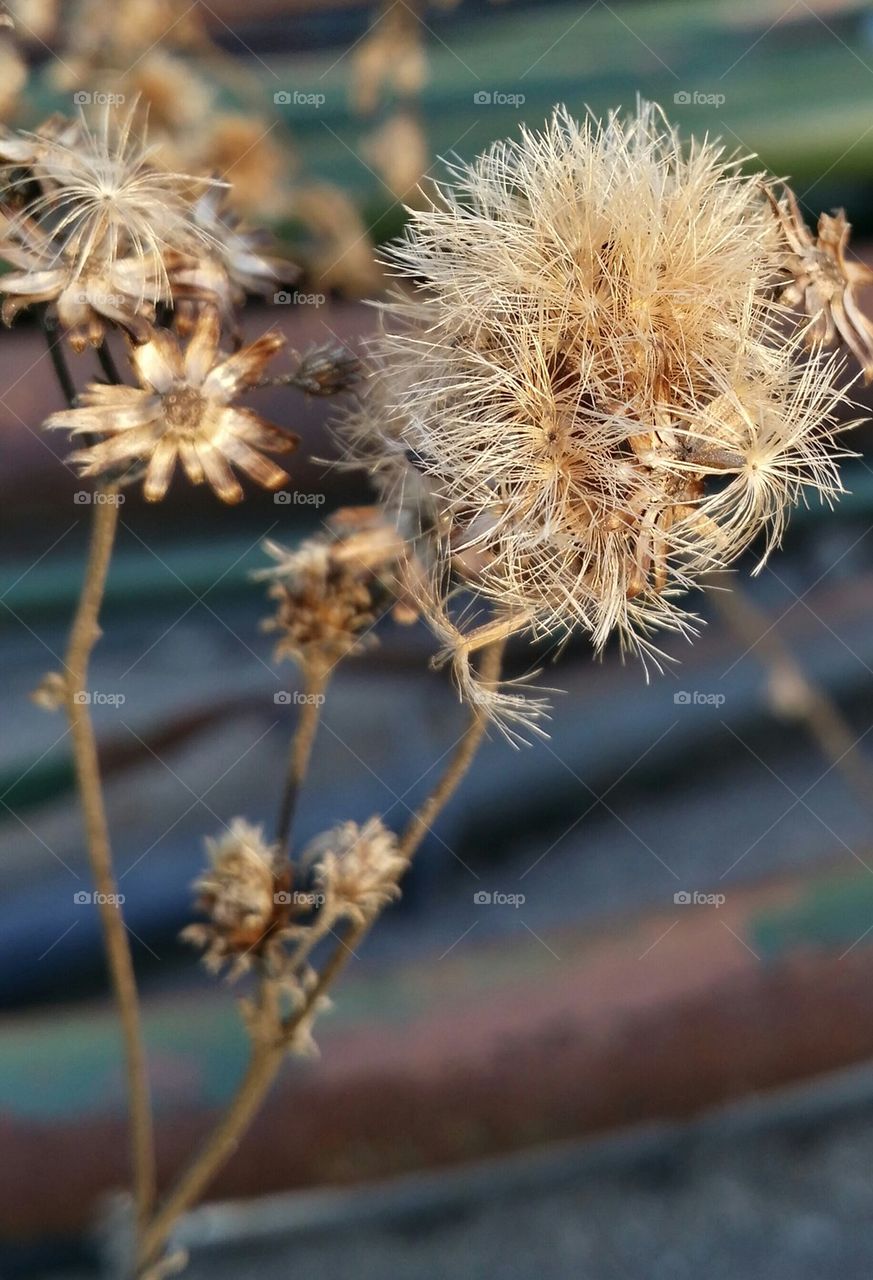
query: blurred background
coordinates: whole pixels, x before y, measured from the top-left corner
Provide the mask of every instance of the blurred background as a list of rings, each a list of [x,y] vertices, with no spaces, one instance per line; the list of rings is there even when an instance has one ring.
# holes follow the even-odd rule
[[[741,564],[734,593],[701,597],[702,634],[693,647],[668,639],[664,675],[571,642],[557,667],[521,646],[509,656],[514,675],[546,662],[542,683],[559,686],[549,742],[516,752],[496,737],[419,855],[400,904],[388,911],[340,986],[335,1010],[319,1024],[320,1061],[289,1062],[266,1110],[181,1235],[192,1251],[191,1276],[440,1277],[768,1277],[868,1277],[873,1263],[873,488],[870,432],[855,432],[838,511],[797,510],[781,554],[753,581]],[[108,93],[139,101],[161,160],[232,180],[240,216],[270,226],[301,272],[272,304],[247,308],[249,334],[278,324],[296,350],[337,338],[357,348],[371,330],[383,276],[374,256],[449,156],[471,157],[491,140],[540,125],[555,102],[599,112],[651,97],[689,134],[709,133],[792,181],[807,217],[845,205],[861,258],[873,258],[873,10],[852,0],[741,0],[458,3],[132,0],[9,3],[17,34],[0,36],[0,114],[10,126],[32,127],[53,111],[99,110]],[[111,824],[146,1016],[164,1179],[169,1178],[239,1079],[247,1050],[234,999],[179,943],[207,835],[237,814],[272,825],[293,716],[294,669],[273,664],[262,589],[251,580],[265,535],[293,545],[339,505],[367,501],[366,482],[334,467],[325,404],[264,392],[259,408],[303,437],[291,491],[228,508],[180,481],[158,508],[128,490],[92,682]],[[0,665],[4,674],[0,746],[0,1276],[90,1277],[104,1272],[115,1228],[105,1197],[125,1182],[123,1076],[94,908],[75,900],[89,885],[64,724],[28,699],[45,672],[57,667],[78,589],[89,515],[88,492],[63,461],[65,441],[38,428],[59,401],[37,329],[22,321],[0,341]],[[434,642],[423,629],[383,627],[373,653],[343,666],[331,688],[297,832],[300,844],[341,818],[400,824],[434,780],[464,721],[445,674],[427,669]],[[87,354],[72,365],[80,385],[97,371]]]

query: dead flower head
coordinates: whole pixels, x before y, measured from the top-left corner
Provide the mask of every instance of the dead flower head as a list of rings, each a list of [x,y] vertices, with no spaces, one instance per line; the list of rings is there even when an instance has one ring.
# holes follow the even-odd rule
[[[270,581],[269,596],[278,603],[275,616],[264,623],[264,629],[277,633],[276,660],[287,658],[304,667],[328,669],[344,658],[362,652],[372,641],[370,634],[383,610],[392,609],[396,621],[411,621],[416,614],[408,590],[407,551],[403,539],[377,508],[343,509],[333,516],[325,533],[306,539],[293,551],[267,539],[263,548],[276,562],[274,567],[256,572],[256,577]]]
[[[774,293],[784,269],[784,239],[757,177],[747,177],[709,140],[685,147],[656,107],[643,104],[633,118],[578,122],[559,109],[541,134],[522,129],[520,140],[495,144],[470,166],[458,166],[436,204],[412,212],[405,236],[389,254],[394,271],[418,285],[388,305],[389,330],[377,343],[378,375],[369,398],[346,426],[346,440],[380,480],[389,505],[400,507],[415,493],[436,534],[438,571],[427,611],[448,646],[462,690],[476,691],[468,655],[485,641],[518,631],[560,637],[579,627],[600,651],[612,633],[637,652],[654,654],[652,629],[690,627],[674,597],[707,572],[730,563],[763,531],[766,553],[779,538],[789,507],[808,491],[829,501],[840,489],[830,429],[839,401],[834,358],[803,357],[802,336],[784,337],[785,309]],[[494,621],[465,634],[451,618],[445,585],[450,567],[492,604]],[[526,719],[531,707],[506,690],[476,694],[497,716]]]
[[[297,438],[264,421],[256,412],[231,403],[241,392],[259,383],[267,363],[283,344],[281,336],[269,333],[230,356],[219,354],[220,325],[215,309],[205,308],[184,351],[175,336],[165,329],[155,329],[149,341],[132,349],[130,359],[140,386],[90,384],[80,398],[80,407],[52,414],[44,425],[99,436],[99,442],[73,453],[70,460],[80,464],[84,476],[107,476],[137,463],[146,465],[144,493],[149,502],[164,498],[179,459],[189,479],[195,486],[207,482],[222,501],[235,504],[243,498],[243,489],[232,473],[232,464],[264,488],[278,489],[289,476],[263,454],[263,450],[284,453],[296,448]]]
[[[354,822],[345,822],[320,835],[307,846],[302,855],[302,864],[311,869],[313,884],[324,897],[321,914],[332,921],[346,919],[357,925],[365,925],[375,918],[388,903],[400,896],[399,881],[407,866],[406,859],[399,853],[396,836],[376,816],[360,826]]]
[[[228,204],[228,189],[217,185],[203,193],[193,206],[192,217],[196,226],[201,229],[209,246],[208,251],[174,255],[168,266],[171,290],[174,302],[176,329],[184,334],[190,331],[203,304],[216,305],[226,327],[233,329],[236,323],[236,309],[244,303],[248,293],[273,300],[275,293],[296,278],[298,270],[295,265],[275,254],[269,235],[262,230],[248,227]]]
[[[269,845],[264,839],[262,828],[254,826],[242,818],[234,818],[222,837],[205,839],[210,864],[194,884],[198,908],[209,918],[207,923],[188,926],[181,935],[184,939],[204,949],[203,961],[210,970],[217,972],[227,964],[231,966],[229,977],[234,978],[249,969],[255,960],[265,960],[272,968],[281,967],[283,931],[289,924],[290,871],[277,846]]]
[[[815,237],[806,224],[794,193],[787,187],[780,202],[767,192],[784,234],[789,250],[786,266],[793,278],[782,292],[782,300],[790,306],[806,314],[811,322],[805,331],[808,344],[832,345],[836,340],[845,343],[862,368],[867,382],[873,381],[873,325],[861,310],[857,295],[858,288],[873,283],[873,270],[846,257],[851,228],[842,209],[831,215],[823,212],[818,219],[818,233]]]
[[[82,116],[74,121],[54,118],[32,134],[12,134],[0,140],[0,159],[5,160],[7,221],[0,239],[0,257],[6,257],[19,270],[0,279],[0,289],[16,302],[6,316],[33,302],[49,302],[72,331],[76,345],[101,342],[107,319],[126,326],[136,341],[143,338],[142,324],[152,318],[155,301],[171,302],[167,262],[175,255],[209,252],[212,242],[209,233],[191,216],[194,202],[211,180],[162,170],[151,163],[149,146],[137,125],[135,102],[125,114],[109,104],[93,129]]]

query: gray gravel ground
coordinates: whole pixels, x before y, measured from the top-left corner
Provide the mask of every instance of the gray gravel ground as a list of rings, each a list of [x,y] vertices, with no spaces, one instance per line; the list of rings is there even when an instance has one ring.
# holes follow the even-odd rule
[[[867,1067],[797,1090],[747,1102],[689,1125],[666,1127],[483,1166],[473,1172],[407,1180],[362,1192],[276,1198],[253,1210],[203,1210],[189,1223],[198,1237],[214,1237],[212,1247],[194,1246],[188,1280],[285,1280],[292,1274],[328,1280],[457,1280],[484,1277],[506,1280],[831,1280],[868,1280],[873,1272],[873,1072]]]

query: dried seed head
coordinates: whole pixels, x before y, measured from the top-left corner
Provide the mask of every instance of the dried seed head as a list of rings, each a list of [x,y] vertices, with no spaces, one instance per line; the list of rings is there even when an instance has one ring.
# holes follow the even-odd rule
[[[844,342],[860,364],[867,382],[873,381],[873,326],[859,306],[858,288],[873,283],[873,270],[847,257],[851,228],[842,209],[831,215],[823,213],[819,216],[817,236],[813,236],[805,222],[794,194],[787,186],[779,202],[767,192],[783,231],[788,251],[785,266],[793,279],[782,291],[783,302],[809,316],[810,322],[805,331],[807,342],[812,346]]]
[[[225,833],[217,839],[206,837],[206,848],[210,864],[195,883],[197,906],[208,918],[206,924],[191,924],[181,933],[184,940],[204,949],[204,964],[216,974],[226,964],[230,965],[229,978],[237,978],[258,960],[270,974],[282,974],[287,962],[282,942],[293,932],[291,921],[294,910],[291,889],[291,869],[278,847],[264,841],[264,829],[253,826],[243,818],[234,818]]]
[[[270,960],[271,951],[281,952],[279,935],[289,920],[290,872],[277,847],[265,842],[262,829],[241,818],[234,818],[225,833],[217,839],[207,838],[206,843],[210,864],[194,884],[198,908],[208,916],[208,923],[189,926],[182,934],[183,938],[204,949],[203,962],[216,973],[226,964],[231,965],[230,977],[235,977],[247,970],[255,959]]]
[[[183,334],[191,331],[204,304],[216,307],[226,328],[235,332],[237,327],[236,309],[243,305],[248,293],[271,298],[284,284],[292,282],[298,274],[297,267],[274,254],[271,238],[263,231],[247,226],[229,205],[230,189],[215,185],[202,194],[193,206],[191,213],[195,226],[202,231],[205,242],[202,252],[172,255],[167,265],[175,312],[175,327]]]
[[[409,587],[408,555],[403,539],[375,508],[345,509],[335,514],[325,532],[304,541],[293,551],[267,539],[263,550],[276,561],[275,566],[254,575],[270,582],[269,597],[277,602],[276,615],[263,624],[266,630],[278,633],[275,659],[288,658],[302,666],[328,669],[344,658],[362,652],[375,640],[370,634],[383,611],[392,610],[397,621],[411,621],[415,614]]]
[[[97,126],[92,129],[82,114],[76,121],[52,121],[32,135],[14,135],[0,141],[0,156],[7,161],[9,197],[14,204],[17,189],[29,193],[20,212],[15,214],[7,232],[14,245],[30,226],[37,226],[44,237],[40,246],[44,269],[64,267],[70,284],[98,268],[102,274],[129,257],[147,265],[151,274],[149,292],[170,299],[166,260],[169,254],[207,250],[213,242],[208,231],[196,223],[191,212],[197,196],[212,184],[210,179],[162,170],[151,163],[150,152],[133,103],[124,113],[108,104]]]
[[[39,684],[33,691],[30,696],[33,703],[44,710],[53,711],[60,709],[64,704],[68,695],[68,683],[62,672],[52,671],[45,674]]]
[[[146,463],[144,495],[151,502],[164,498],[179,460],[192,484],[208,483],[220,499],[228,503],[240,502],[244,491],[231,470],[233,465],[265,489],[279,489],[288,479],[287,473],[266,457],[264,451],[287,453],[296,447],[297,437],[281,431],[253,411],[232,405],[233,398],[260,382],[266,365],[284,343],[279,335],[267,334],[228,357],[219,352],[220,321],[213,307],[200,312],[193,334],[184,350],[171,332],[156,327],[148,341],[132,350],[131,362],[141,386],[91,384],[79,398],[80,407],[52,414],[44,425],[98,436],[100,442],[71,454],[71,461],[81,464],[83,476],[111,475],[135,463]]]
[[[399,881],[408,864],[398,851],[396,836],[386,828],[378,817],[373,817],[361,826],[353,822],[342,823],[313,840],[303,852],[302,864],[312,868],[313,882],[326,899],[320,911],[332,920],[347,919],[361,926],[374,919],[389,902],[400,896]]]
[[[417,504],[438,545],[430,618],[445,639],[463,690],[474,689],[468,656],[483,640],[518,631],[560,636],[580,627],[600,650],[614,632],[628,648],[658,656],[650,636],[654,628],[690,628],[674,597],[708,571],[729,563],[764,531],[768,548],[778,539],[788,508],[808,490],[829,500],[840,490],[829,426],[840,400],[834,362],[817,355],[803,361],[801,335],[784,336],[786,310],[774,294],[784,270],[784,239],[758,178],[745,176],[709,141],[685,147],[655,107],[643,104],[634,118],[577,122],[560,109],[542,134],[523,130],[519,141],[496,144],[470,166],[457,166],[437,205],[412,212],[405,236],[390,253],[391,266],[418,286],[388,305],[389,330],[376,344],[378,374],[346,433],[352,449],[375,473],[391,506]],[[451,618],[445,589],[450,566],[490,601],[497,621],[464,635]],[[525,707],[513,694],[492,699],[494,713],[525,718]]]

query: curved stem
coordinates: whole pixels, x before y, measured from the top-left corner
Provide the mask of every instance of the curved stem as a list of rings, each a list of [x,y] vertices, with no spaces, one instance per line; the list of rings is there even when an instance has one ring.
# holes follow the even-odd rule
[[[273,1083],[291,1037],[342,972],[357,947],[375,921],[350,925],[327,961],[303,1004],[284,1022],[276,1022],[274,1037],[263,1032],[264,990],[269,983],[261,984],[262,1034],[254,1037],[248,1066],[233,1098],[213,1131],[170,1192],[143,1235],[140,1256],[141,1267],[153,1262],[165,1245],[177,1219],[198,1200],[222,1165],[231,1155]],[[474,707],[467,727],[434,789],[410,820],[398,846],[409,862],[423,838],[466,774],[486,733],[488,718],[483,707]],[[498,683],[505,641],[500,639],[483,652],[479,674],[484,684]]]
[[[82,589],[72,626],[65,660],[66,703],[89,858],[95,885],[110,976],[120,1017],[126,1062],[135,1200],[140,1224],[150,1212],[156,1186],[151,1106],[137,989],[128,936],[120,909],[102,789],[97,744],[90,713],[87,685],[91,653],[100,634],[98,622],[118,521],[117,488],[111,486],[96,491],[91,541]]]
[[[484,707],[475,707],[468,725],[453,753],[448,766],[434,789],[410,820],[399,842],[399,850],[406,860],[410,860],[438,815],[451,798],[470,766],[486,733],[488,718]],[[483,648],[479,669],[479,679],[483,686],[496,686],[499,681],[506,641],[504,636]]]
[[[322,665],[313,664],[307,667],[305,676],[304,699],[290,747],[286,777],[279,810],[276,839],[283,849],[289,846],[291,830],[303,782],[308,771],[313,746],[319,723],[325,690],[329,676],[329,669]]]
[[[62,338],[58,336],[58,328],[48,316],[48,311],[44,307],[41,318],[41,324],[45,338],[48,353],[61,390],[70,407],[75,405],[77,394],[75,384],[69,369],[64,351]]]
[[[111,351],[108,345],[108,338],[104,337],[103,341],[97,349],[98,362],[108,382],[114,385],[122,385],[124,380],[121,376]]]

